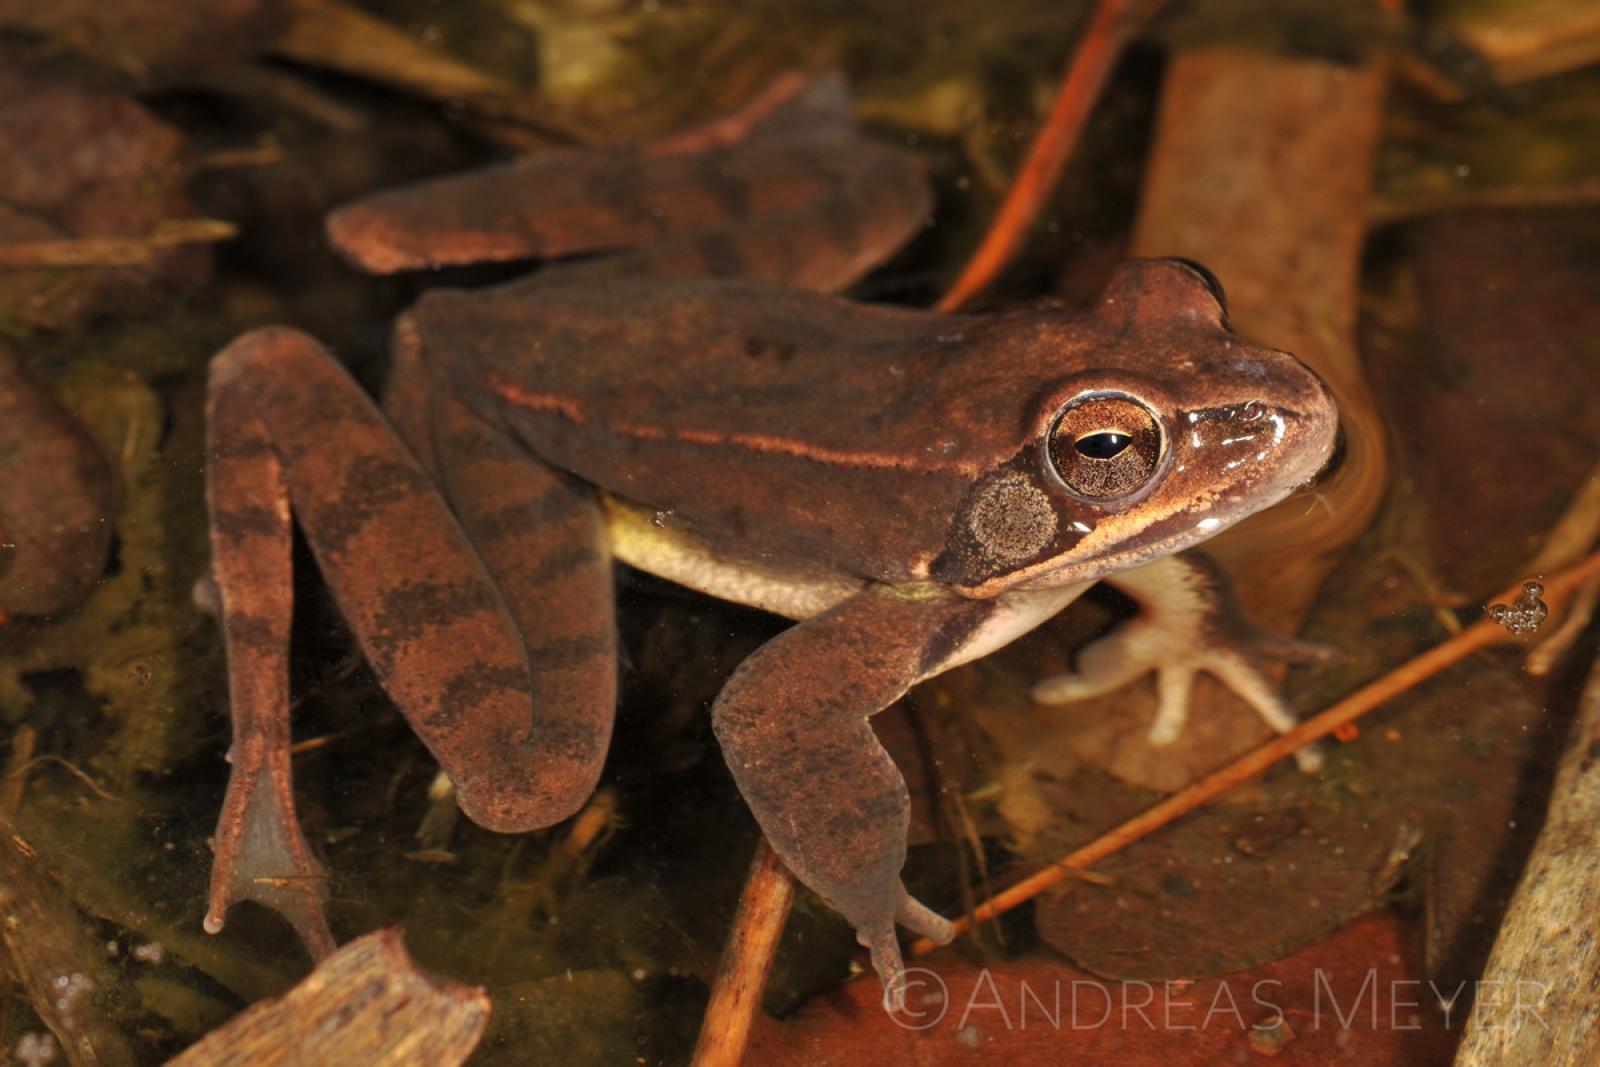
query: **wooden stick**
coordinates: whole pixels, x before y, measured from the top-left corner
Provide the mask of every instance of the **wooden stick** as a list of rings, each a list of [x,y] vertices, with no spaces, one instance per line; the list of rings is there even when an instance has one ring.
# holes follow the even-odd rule
[[[0,787],[0,809],[6,816],[15,815],[20,809],[26,785],[26,768],[31,764],[37,741],[37,730],[23,722],[14,729],[11,740],[12,748],[6,767],[3,783]]]
[[[581,143],[592,137],[592,124],[555,104],[441,50],[417,41],[411,34],[345,0],[289,0],[283,6],[287,21],[269,48],[277,57],[375,82],[490,119],[502,119],[556,139]]]
[[[1592,982],[1600,963],[1595,933],[1600,925],[1600,850],[1594,828],[1600,817],[1600,766],[1592,757],[1600,741],[1600,660],[1590,673],[1552,792],[1549,813],[1508,909],[1479,985],[1455,1063],[1456,1067],[1512,1067],[1534,1063],[1550,1067],[1586,1067],[1600,1061],[1600,1029],[1594,1025]]]
[[[131,1067],[137,1061],[131,1044],[111,1018],[106,1005],[117,1001],[114,974],[105,965],[100,945],[58,885],[42,871],[34,848],[0,815],[0,951],[38,1017],[53,1033],[68,1067]]]
[[[430,1067],[456,1067],[472,1053],[489,1019],[490,1000],[483,988],[466,986],[425,972],[408,957],[399,928],[390,927],[355,939],[324,960],[313,973],[281,997],[256,1003],[170,1061],[166,1067],[295,1067],[302,1064],[342,1064],[383,1067],[426,1064]]]
[[[1018,906],[1062,881],[1073,871],[1084,869],[1178,819],[1293,754],[1298,749],[1363,716],[1391,698],[1415,686],[1476,651],[1511,637],[1501,626],[1487,617],[1407,662],[1291,730],[1171,796],[1044,869],[982,903],[971,914],[955,920],[959,932]],[[1583,582],[1600,574],[1600,552],[1558,574],[1545,583],[1545,599],[1555,614],[1562,599]],[[910,950],[915,957],[928,954],[939,946],[926,938],[915,942]],[[1520,583],[1502,595],[1501,600],[1514,599],[1520,590]]]
[[[164,220],[147,236],[72,237],[53,240],[0,244],[0,270],[28,270],[46,268],[138,267],[150,264],[164,251],[183,244],[216,242],[230,240],[237,235],[237,228],[231,223],[216,219],[195,218]]]
[[[763,836],[758,843],[692,1059],[692,1067],[737,1067],[744,1055],[749,1034],[794,896],[794,881]]]
[[[1070,154],[1122,51],[1163,4],[1165,0],[1101,0],[1065,73],[1045,124],[1037,134],[1027,156],[981,244],[936,308],[941,311],[957,310],[993,281],[1021,246],[1050,195]]]

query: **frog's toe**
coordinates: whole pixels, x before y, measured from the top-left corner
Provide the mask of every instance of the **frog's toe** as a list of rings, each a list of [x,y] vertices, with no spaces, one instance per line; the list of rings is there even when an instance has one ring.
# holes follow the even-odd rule
[[[235,744],[228,757],[234,764],[213,844],[214,858],[204,928],[210,935],[222,932],[227,913],[235,903],[248,899],[278,912],[294,927],[312,958],[319,961],[332,954],[336,947],[323,910],[327,895],[327,875],[310,848],[294,816],[287,750],[267,752],[262,746]]]
[[[896,924],[902,925],[917,935],[926,937],[940,945],[947,944],[957,935],[956,925],[912,897],[901,888],[901,899],[892,920],[857,923],[857,940],[869,952],[873,968],[883,985],[885,1010],[897,1014],[906,1009],[906,996],[910,985],[896,931]]]
[[[1047,704],[1064,704],[1092,698],[1114,690],[1151,671],[1159,671],[1164,682],[1170,678],[1173,684],[1162,687],[1162,714],[1158,716],[1158,724],[1169,718],[1168,707],[1176,717],[1172,738],[1180,734],[1187,705],[1187,679],[1179,677],[1176,671],[1178,664],[1170,653],[1175,638],[1147,618],[1135,618],[1082,648],[1077,655],[1077,670],[1045,678],[1034,685],[1031,694],[1035,701]]]
[[[1256,631],[1252,636],[1258,655],[1296,665],[1317,666],[1331,664],[1343,658],[1343,650],[1331,645],[1290,636],[1274,634],[1264,631]]]
[[[1210,673],[1254,709],[1262,720],[1278,733],[1285,733],[1299,725],[1299,720],[1261,664],[1264,652],[1286,650],[1291,643],[1315,650],[1316,662],[1325,662],[1328,651],[1326,647],[1276,638],[1266,639],[1237,647],[1229,644],[1196,647],[1177,662],[1156,664],[1160,697],[1157,716],[1147,736],[1154,745],[1170,744],[1179,738],[1187,721],[1194,677],[1200,672]],[[1311,745],[1296,751],[1295,761],[1301,772],[1312,773],[1322,769],[1323,758],[1319,747]]]
[[[1313,742],[1296,750],[1294,756],[1297,768],[1304,774],[1317,774],[1324,768],[1325,762],[1324,750],[1321,744],[1317,742]]]
[[[1168,626],[1138,618],[1081,650],[1078,671],[1046,678],[1033,686],[1032,697],[1040,703],[1061,704],[1101,695],[1147,673],[1155,673],[1158,696],[1157,712],[1146,736],[1152,745],[1163,746],[1179,740],[1187,724],[1197,674],[1210,673],[1254,709],[1260,718],[1280,734],[1293,729],[1300,722],[1262,666],[1266,654],[1287,649],[1288,642],[1273,638],[1257,641],[1254,634],[1202,634],[1180,626]],[[1320,754],[1304,749],[1295,759],[1302,770],[1311,771],[1320,768]],[[1309,644],[1319,662],[1327,658],[1326,650]]]
[[[871,963],[881,982],[884,990],[883,1002],[886,1012],[895,1013],[904,1010],[907,979],[902,956],[893,921],[859,926],[857,930],[857,941],[869,952]]]
[[[906,893],[896,914],[897,922],[920,936],[925,937],[940,945],[948,944],[956,936],[957,930],[955,923],[945,918]]]
[[[1275,732],[1284,733],[1298,726],[1298,719],[1264,666],[1274,660],[1296,663],[1325,663],[1339,655],[1328,646],[1267,633],[1253,626],[1237,611],[1217,570],[1189,556],[1118,575],[1109,580],[1139,601],[1145,612],[1080,650],[1077,671],[1041,680],[1031,691],[1035,700],[1052,705],[1099,696],[1149,672],[1157,675],[1158,711],[1147,735],[1152,745],[1168,745],[1180,738],[1188,721],[1195,677],[1201,673],[1209,673],[1251,707]],[[1313,746],[1296,752],[1296,764],[1307,773],[1321,769],[1322,753]]]
[[[1162,660],[1157,643],[1151,640],[1153,627],[1143,620],[1135,620],[1080,649],[1077,670],[1045,678],[1034,685],[1030,694],[1035,701],[1047,704],[1064,704],[1092,698],[1114,690],[1157,667]]]

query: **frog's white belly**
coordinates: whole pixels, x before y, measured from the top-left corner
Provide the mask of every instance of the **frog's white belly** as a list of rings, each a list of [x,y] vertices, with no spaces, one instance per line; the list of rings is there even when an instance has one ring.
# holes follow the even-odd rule
[[[863,590],[868,581],[824,568],[805,570],[748,559],[734,559],[718,554],[693,533],[677,523],[605,492],[601,497],[612,558],[636,568],[710,596],[800,620],[821,613]]]
[[[608,539],[613,558],[630,566],[713,597],[800,620],[825,612],[867,588],[869,581],[825,568],[803,569],[719,555],[688,530],[630,502],[601,493]],[[1083,582],[1059,588],[1009,591],[994,598],[994,613],[927,677],[982,657],[1037,627],[1081,595],[1094,582]],[[928,587],[911,587],[907,596],[924,595]]]

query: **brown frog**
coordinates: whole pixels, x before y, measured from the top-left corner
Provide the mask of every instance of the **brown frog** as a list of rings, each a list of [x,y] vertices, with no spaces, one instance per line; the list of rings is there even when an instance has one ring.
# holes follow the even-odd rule
[[[462,808],[484,827],[516,833],[569,817],[594,790],[609,741],[617,684],[611,569],[619,561],[707,593],[799,620],[740,665],[713,706],[714,729],[740,789],[783,862],[854,924],[893,1000],[903,971],[894,924],[946,941],[951,925],[907,894],[901,882],[908,814],[907,788],[867,722],[919,681],[986,654],[1048,619],[1100,579],[1131,593],[1147,614],[1084,651],[1080,674],[1043,683],[1041,696],[1062,699],[1158,669],[1164,701],[1158,734],[1176,737],[1194,671],[1213,670],[1282,730],[1294,721],[1258,667],[1260,654],[1287,648],[1231,616],[1211,574],[1179,554],[1315,476],[1333,449],[1337,412],[1323,384],[1291,355],[1247,343],[1228,331],[1220,288],[1201,268],[1168,259],[1125,264],[1087,312],[1049,305],[982,317],[863,305],[815,290],[845,287],[923,224],[929,202],[916,159],[855,133],[837,81],[782,85],[737,116],[638,150],[558,152],[364,201],[331,217],[332,240],[356,262],[381,270],[652,243],[484,291],[433,290],[397,324],[386,418],[312,338],[285,328],[252,331],[212,361],[209,409],[213,562],[229,659],[235,738],[206,926],[216,932],[233,900],[253,897],[287,914],[317,954],[333,945],[320,909],[322,875],[291,814],[286,678],[291,510],[378,677],[454,782]],[[520,206],[555,187],[574,207],[550,216]]]

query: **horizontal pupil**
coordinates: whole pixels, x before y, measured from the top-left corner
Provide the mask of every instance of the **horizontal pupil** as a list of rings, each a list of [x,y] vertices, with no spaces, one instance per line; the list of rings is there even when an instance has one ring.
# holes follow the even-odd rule
[[[1131,442],[1131,435],[1108,431],[1087,435],[1075,441],[1075,448],[1083,456],[1094,459],[1109,459],[1121,453]]]

